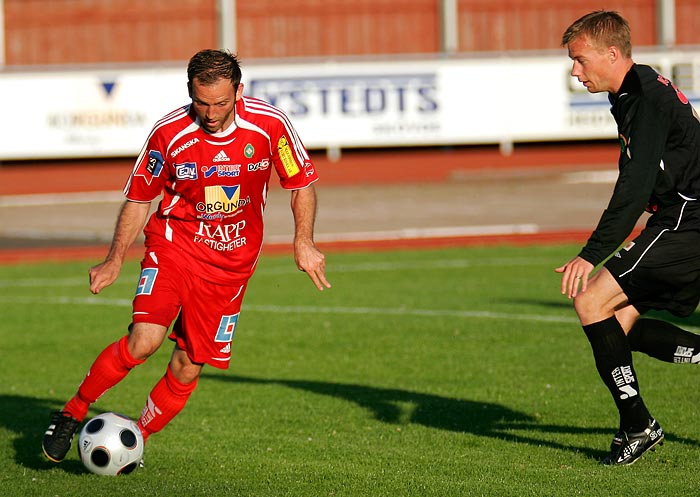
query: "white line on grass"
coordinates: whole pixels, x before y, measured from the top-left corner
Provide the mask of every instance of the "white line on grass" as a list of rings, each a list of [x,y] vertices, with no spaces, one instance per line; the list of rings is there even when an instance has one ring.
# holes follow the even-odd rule
[[[86,285],[86,288],[89,284],[87,276],[83,278],[62,278],[40,279],[37,278],[27,279],[0,280],[0,288],[40,287],[70,287]]]
[[[481,236],[531,234],[539,233],[542,229],[536,224],[528,223],[524,224],[489,225],[475,226],[459,226],[424,228],[406,228],[398,230],[388,230],[357,232],[331,233],[317,233],[314,238],[318,242],[327,242],[378,241],[435,238],[470,237]],[[266,241],[273,243],[286,243],[292,240],[291,235],[266,236]]]
[[[0,280],[0,288],[44,288],[57,287],[62,288],[83,286],[87,289],[89,285],[87,274],[84,278],[58,278],[42,279],[38,278],[5,280]],[[135,287],[137,282],[136,273],[132,279],[126,276],[119,279],[110,286],[130,285]]]
[[[559,316],[549,316],[513,313],[515,314],[487,311],[450,310],[440,309],[385,308],[357,307],[333,306],[324,307],[318,306],[290,306],[256,305],[244,306],[244,310],[280,313],[311,313],[342,314],[404,315],[427,317],[450,317],[517,320],[521,321],[558,322],[566,323],[579,321],[574,318]]]
[[[510,258],[478,259],[474,260],[466,259],[451,259],[427,261],[394,262],[388,261],[342,264],[327,264],[327,271],[331,273],[334,272],[350,272],[398,271],[411,270],[436,269],[453,269],[487,267],[506,267],[521,266],[526,267],[540,265],[553,265],[557,262],[552,259],[526,257],[516,258]],[[272,270],[268,269],[261,268],[261,272],[267,272]],[[296,270],[296,266],[290,269]],[[282,268],[277,268],[276,271]]]
[[[285,314],[293,313],[300,314],[344,314],[367,315],[388,315],[426,317],[447,317],[489,319],[543,322],[574,323],[579,321],[572,317],[535,315],[529,314],[440,309],[381,308],[369,307],[323,306],[292,306],[270,305],[249,305],[243,304],[243,311]],[[57,305],[94,305],[124,307],[131,307],[131,299],[107,299],[92,297],[77,298],[69,297],[36,298],[32,297],[0,297],[0,304]]]
[[[339,273],[394,271],[436,269],[455,269],[484,267],[543,266],[554,265],[557,261],[549,258],[515,257],[511,258],[477,259],[451,259],[427,261],[394,262],[386,261],[340,264],[327,264],[327,270],[328,274]],[[80,286],[89,284],[86,278],[70,278],[22,279],[0,280],[0,288],[29,287],[61,287]],[[298,274],[298,269],[291,262],[289,265],[276,267],[260,267],[255,274],[263,275]],[[118,280],[115,284],[135,284],[136,281],[125,276]]]

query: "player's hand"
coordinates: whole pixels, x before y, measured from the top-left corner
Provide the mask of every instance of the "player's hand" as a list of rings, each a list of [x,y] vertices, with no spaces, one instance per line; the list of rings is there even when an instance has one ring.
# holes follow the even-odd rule
[[[331,288],[331,284],[327,280],[325,274],[325,255],[317,249],[313,242],[307,241],[296,241],[294,245],[295,262],[299,270],[307,274],[319,291],[323,291],[326,288]]]
[[[121,267],[120,263],[111,260],[107,260],[102,263],[90,268],[89,272],[90,286],[90,291],[94,294],[99,294],[102,289],[112,284],[116,280],[119,275]]]
[[[554,269],[555,271],[562,274],[561,293],[565,295],[570,299],[576,297],[579,292],[579,284],[580,286],[580,292],[586,292],[589,277],[594,268],[592,264],[578,256],[573,259],[562,266]]]

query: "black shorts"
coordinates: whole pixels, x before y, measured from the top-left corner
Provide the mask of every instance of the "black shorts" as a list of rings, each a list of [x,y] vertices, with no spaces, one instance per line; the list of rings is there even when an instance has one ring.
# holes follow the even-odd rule
[[[693,209],[672,208],[668,212],[655,214],[640,235],[609,259],[604,265],[616,279],[631,304],[642,314],[649,310],[665,310],[683,318],[692,314],[700,302],[700,225],[697,218],[700,211],[692,205]]]

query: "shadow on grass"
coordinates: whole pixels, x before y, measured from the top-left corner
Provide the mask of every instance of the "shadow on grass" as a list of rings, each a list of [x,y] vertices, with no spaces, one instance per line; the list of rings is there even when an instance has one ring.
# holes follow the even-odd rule
[[[16,435],[12,443],[15,451],[15,457],[19,465],[27,468],[37,470],[48,470],[54,468],[59,468],[67,473],[80,474],[87,473],[80,460],[67,459],[59,465],[48,461],[43,455],[41,447],[42,438],[50,420],[50,413],[61,408],[64,404],[53,399],[45,399],[13,395],[0,395],[0,404],[2,408],[0,412],[0,424]],[[71,450],[76,450],[74,446]]]
[[[681,318],[664,311],[650,311],[643,316],[643,318],[650,318],[668,321],[682,328],[687,327],[700,327],[700,315],[697,311],[685,318]]]
[[[475,401],[389,388],[306,380],[267,379],[209,373],[202,373],[203,379],[241,384],[266,385],[276,385],[341,399],[355,404],[367,410],[374,418],[383,423],[400,425],[415,424],[435,429],[469,434],[540,447],[546,447],[583,454],[593,460],[599,460],[606,455],[606,451],[562,443],[552,440],[558,434],[612,434],[611,427],[599,428],[539,424],[533,416],[496,403]],[[67,459],[59,465],[47,461],[42,454],[41,441],[52,411],[58,410],[63,404],[55,399],[45,399],[14,395],[0,394],[0,424],[14,434],[12,443],[17,463],[26,468],[37,470],[46,470],[57,468],[68,473],[81,474],[86,472],[79,460]],[[700,441],[676,436],[667,432],[666,439],[671,442],[697,446]]]
[[[577,320],[572,301],[563,298],[556,300],[546,299],[501,299],[500,302],[512,305],[525,305],[530,306],[535,305],[539,307],[551,309],[565,309],[570,310],[570,316],[573,322]],[[687,327],[700,327],[700,312],[697,311],[687,317],[682,318],[665,311],[649,311],[642,316],[642,318],[649,318],[662,320],[670,322],[682,328]]]
[[[538,424],[533,416],[496,403],[480,402],[396,389],[306,380],[267,379],[204,373],[202,378],[225,382],[267,385],[278,385],[337,398],[354,403],[368,410],[376,420],[390,424],[416,424],[437,429],[471,434],[540,447],[546,447],[583,454],[590,459],[600,460],[607,455],[607,451],[560,443],[544,437],[545,434],[609,434],[612,439],[613,428],[589,428]],[[675,436],[667,433],[666,440],[686,444],[697,445],[698,441]]]

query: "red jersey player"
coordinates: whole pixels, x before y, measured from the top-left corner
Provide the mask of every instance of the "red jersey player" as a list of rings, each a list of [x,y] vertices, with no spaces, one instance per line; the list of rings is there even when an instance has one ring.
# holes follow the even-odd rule
[[[325,276],[325,258],[312,242],[316,207],[314,183],[318,177],[309,156],[284,112],[263,101],[243,96],[240,68],[236,57],[223,50],[204,50],[194,55],[188,65],[188,88],[192,103],[168,114],[155,124],[138,158],[124,190],[127,199],[119,214],[112,244],[104,262],[90,269],[90,290],[96,294],[116,280],[127,250],[143,228],[146,250],[136,291],[129,334],[112,344],[97,357],[76,393],[60,412],[53,413],[42,444],[45,456],[56,463],[64,459],[78,426],[86,416],[90,405],[160,347],[174,321],[170,337],[176,344],[164,376],[151,391],[137,424],[145,439],[163,428],[183,407],[196,385],[204,363],[221,369],[229,366],[231,344],[248,280],[255,269],[263,240],[263,214],[272,168],[276,171],[282,187],[291,191],[291,207],[295,223],[294,256],[298,268],[307,274],[319,290],[331,287]],[[163,194],[157,209],[146,222],[152,201]]]

